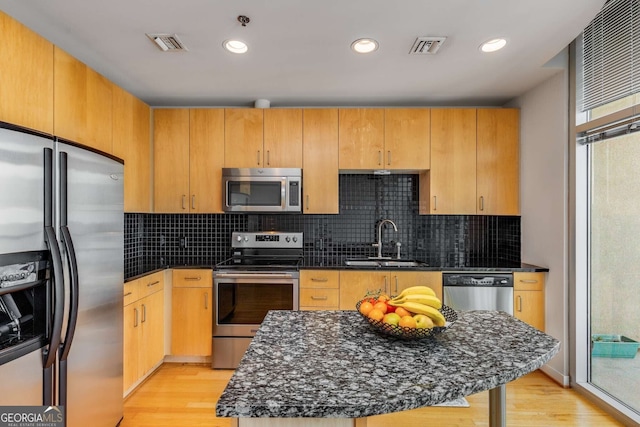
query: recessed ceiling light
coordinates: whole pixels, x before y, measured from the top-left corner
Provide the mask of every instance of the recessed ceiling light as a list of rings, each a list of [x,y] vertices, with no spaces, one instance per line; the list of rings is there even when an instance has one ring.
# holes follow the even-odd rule
[[[245,53],[249,50],[247,44],[239,40],[226,40],[223,44],[224,48],[230,52],[240,54]]]
[[[506,39],[502,38],[495,38],[483,43],[480,47],[481,52],[494,52],[503,48],[507,43]]]
[[[351,45],[352,50],[358,53],[370,53],[378,49],[378,43],[375,39],[363,38],[354,41]]]

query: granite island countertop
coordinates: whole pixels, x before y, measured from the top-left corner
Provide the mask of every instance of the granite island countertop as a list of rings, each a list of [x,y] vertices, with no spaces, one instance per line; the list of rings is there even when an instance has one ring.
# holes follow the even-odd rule
[[[358,418],[429,406],[501,386],[540,367],[550,360],[560,349],[560,342],[503,312],[487,311],[459,312],[459,319],[444,332],[431,338],[415,341],[407,341],[378,334],[357,311],[270,311],[266,317],[217,404],[216,415],[220,417],[275,417]]]

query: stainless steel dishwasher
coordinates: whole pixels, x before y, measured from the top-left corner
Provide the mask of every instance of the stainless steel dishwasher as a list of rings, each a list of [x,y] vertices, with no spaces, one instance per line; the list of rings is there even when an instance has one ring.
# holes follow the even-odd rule
[[[513,291],[513,273],[459,272],[454,273],[443,273],[443,303],[456,310],[494,310],[503,311],[513,315],[514,296]]]

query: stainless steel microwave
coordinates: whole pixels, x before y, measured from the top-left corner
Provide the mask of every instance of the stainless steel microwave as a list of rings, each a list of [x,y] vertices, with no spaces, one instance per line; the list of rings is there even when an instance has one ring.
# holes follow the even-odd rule
[[[228,212],[250,212],[257,213],[261,212],[270,213],[276,212],[291,213],[301,213],[301,202],[302,170],[298,168],[222,168],[222,177],[223,211]]]

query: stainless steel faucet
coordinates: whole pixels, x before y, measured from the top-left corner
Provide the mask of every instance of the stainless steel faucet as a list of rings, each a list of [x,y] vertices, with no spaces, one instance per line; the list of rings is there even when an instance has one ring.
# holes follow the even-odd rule
[[[386,223],[387,223],[391,224],[397,233],[398,229],[396,225],[392,220],[388,219],[383,219],[378,223],[377,230],[377,234],[378,238],[377,242],[372,245],[378,249],[377,254],[377,258],[382,258],[382,226]]]

